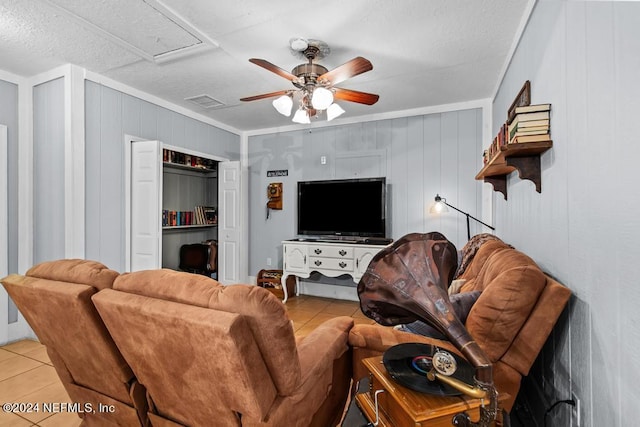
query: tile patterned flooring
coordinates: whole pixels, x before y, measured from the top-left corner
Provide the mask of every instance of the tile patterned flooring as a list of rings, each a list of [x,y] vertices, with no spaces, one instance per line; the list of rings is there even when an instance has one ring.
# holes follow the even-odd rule
[[[0,403],[13,402],[33,403],[38,402],[70,402],[69,398],[56,373],[46,353],[45,347],[36,341],[24,340],[0,347]],[[296,337],[306,336],[325,320],[339,316],[349,316],[354,318],[355,323],[371,324],[375,322],[361,313],[358,302],[338,300],[301,295],[287,300],[286,307],[290,318],[293,322]],[[51,413],[43,412],[18,414],[0,411],[0,427],[27,427],[31,426],[52,427],[75,427],[80,425],[80,420],[76,414],[67,412]]]

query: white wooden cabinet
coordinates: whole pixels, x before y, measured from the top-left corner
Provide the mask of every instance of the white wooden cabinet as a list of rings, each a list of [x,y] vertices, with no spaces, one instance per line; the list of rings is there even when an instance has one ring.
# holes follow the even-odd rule
[[[352,277],[354,282],[358,283],[365,271],[372,258],[387,246],[362,243],[329,242],[300,239],[283,241],[283,267],[282,286],[284,293],[283,303],[288,299],[286,279],[293,274],[296,278],[296,295],[298,294],[299,284],[299,277],[308,278],[313,271],[329,277],[335,277],[346,274]]]

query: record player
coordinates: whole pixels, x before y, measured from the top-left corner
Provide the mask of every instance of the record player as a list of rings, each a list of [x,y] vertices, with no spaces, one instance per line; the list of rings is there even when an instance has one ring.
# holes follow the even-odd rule
[[[457,255],[455,247],[441,233],[433,232],[424,234],[415,233],[407,235],[381,251],[373,258],[358,285],[358,293],[362,312],[380,324],[389,326],[410,323],[417,320],[425,322],[442,332],[464,358],[453,352],[430,345],[414,343],[402,344],[389,348],[381,358],[366,359],[365,363],[370,373],[370,392],[357,396],[357,401],[371,419],[384,426],[383,416],[395,426],[409,425],[414,426],[429,419],[428,426],[451,426],[482,427],[494,425],[498,415],[498,397],[493,381],[491,362],[457,317],[449,300],[447,290],[457,267]],[[435,421],[434,409],[444,413],[444,418]],[[406,402],[413,402],[417,408],[408,408]]]
[[[413,427],[417,426],[436,427],[451,427],[455,417],[467,416],[472,420],[478,420],[480,416],[481,399],[472,398],[463,394],[447,395],[430,394],[413,390],[402,385],[394,379],[387,371],[382,360],[382,356],[376,356],[362,360],[364,365],[368,372],[369,386],[368,390],[355,396],[356,403],[369,421],[377,427]],[[500,394],[499,401],[506,397]],[[456,424],[460,426],[465,424]]]

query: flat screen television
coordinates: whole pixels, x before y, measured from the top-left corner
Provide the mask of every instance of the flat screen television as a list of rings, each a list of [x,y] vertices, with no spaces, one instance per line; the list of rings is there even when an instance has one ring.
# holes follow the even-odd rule
[[[298,182],[298,201],[297,206],[298,212],[297,231],[299,235],[308,236],[347,236],[370,237],[386,237],[386,181],[384,177],[376,178],[311,181]]]

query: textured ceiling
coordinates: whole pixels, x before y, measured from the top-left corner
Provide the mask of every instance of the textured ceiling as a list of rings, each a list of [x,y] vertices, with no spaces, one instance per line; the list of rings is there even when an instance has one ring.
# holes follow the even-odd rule
[[[493,95],[510,50],[532,0],[327,0],[310,8],[302,7],[305,3],[288,0],[241,0],[229,1],[189,0],[0,0],[0,69],[23,76],[31,76],[67,63],[72,63],[194,111],[238,130],[251,130],[291,125],[290,119],[277,113],[268,99],[246,103],[238,101],[243,97],[294,88],[287,80],[248,62],[248,58],[262,58],[288,71],[304,61],[293,55],[289,48],[289,39],[296,37],[321,40],[329,45],[332,52],[319,62],[330,70],[357,56],[362,56],[373,62],[373,70],[341,83],[340,87],[379,94],[381,99],[373,106],[342,102],[346,118],[487,98]],[[205,94],[221,102],[223,106],[206,110],[184,99]]]

